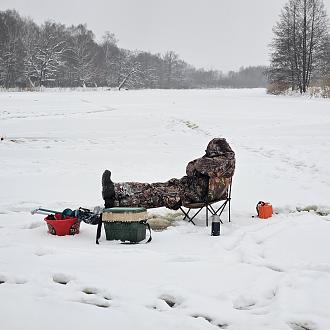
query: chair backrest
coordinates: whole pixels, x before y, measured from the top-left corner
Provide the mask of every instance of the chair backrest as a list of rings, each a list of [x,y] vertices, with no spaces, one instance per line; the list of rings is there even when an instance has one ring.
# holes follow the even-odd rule
[[[228,191],[232,181],[232,177],[227,178],[221,177],[210,177],[209,180],[208,191],[207,198],[207,202],[212,203],[223,200],[226,200],[228,197]]]
[[[217,203],[215,202],[226,200],[230,197],[231,186],[232,182],[232,177],[228,178],[225,178],[209,179],[209,183],[207,197],[204,201],[188,203],[183,203],[183,206],[192,209],[198,209],[208,204]]]

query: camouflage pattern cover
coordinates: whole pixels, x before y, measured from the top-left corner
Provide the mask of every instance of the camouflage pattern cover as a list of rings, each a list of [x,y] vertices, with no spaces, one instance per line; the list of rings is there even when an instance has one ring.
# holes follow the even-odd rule
[[[102,178],[102,182],[103,188],[102,193],[106,207],[120,206],[127,207],[139,207],[152,208],[165,206],[170,209],[177,210],[180,206],[195,203],[199,203],[212,202],[226,199],[228,190],[235,168],[235,155],[229,145],[224,138],[216,138],[209,142],[204,156],[188,163],[186,170],[187,175],[178,180],[174,178],[164,183],[148,183],[130,182],[112,183],[110,178],[111,172],[105,171]]]
[[[224,138],[215,138],[209,142],[204,156],[188,163],[186,170],[186,174],[189,176],[205,176],[209,178],[207,200],[210,202],[226,199],[226,194],[235,170],[235,154],[232,150],[227,142]]]

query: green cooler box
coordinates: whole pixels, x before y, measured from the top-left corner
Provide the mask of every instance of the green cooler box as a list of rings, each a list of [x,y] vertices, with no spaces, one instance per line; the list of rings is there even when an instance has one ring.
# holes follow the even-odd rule
[[[107,241],[108,240],[119,240],[123,242],[127,241],[133,243],[138,243],[146,238],[146,228],[149,226],[146,222],[148,217],[146,208],[113,207],[115,208],[108,208],[103,210],[102,219],[104,226]]]

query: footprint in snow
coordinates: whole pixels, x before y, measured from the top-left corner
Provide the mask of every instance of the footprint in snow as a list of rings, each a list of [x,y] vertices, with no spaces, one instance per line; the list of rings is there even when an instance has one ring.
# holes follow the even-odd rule
[[[166,294],[159,297],[159,299],[160,299],[167,304],[170,308],[177,307],[180,303],[177,298],[176,298],[171,295],[168,295]]]
[[[176,306],[176,303],[174,299],[170,298],[162,298],[162,299],[168,306],[172,308]]]
[[[84,287],[81,291],[84,295],[78,300],[77,301],[84,304],[95,305],[93,306],[105,308],[110,307],[110,302],[111,298],[109,293],[103,292],[102,294],[101,290],[98,289],[94,287]],[[53,275],[53,280],[54,282],[62,285],[67,285],[72,279],[73,281],[73,277],[69,275],[61,273],[58,273]]]
[[[16,277],[10,278],[5,279],[5,278],[1,280],[2,283],[6,282],[12,284],[16,284],[21,285],[27,283],[28,280],[25,278],[21,276]]]
[[[112,299],[110,294],[108,292],[101,290],[98,289],[94,287],[86,287],[82,289],[82,292],[87,295],[99,295],[97,296],[104,298],[102,299],[108,300],[108,301]]]
[[[53,275],[53,281],[56,283],[64,285],[68,284],[73,278],[72,276],[65,274],[61,273],[57,273]]]
[[[240,298],[236,300],[233,304],[233,307],[238,310],[249,310],[255,306],[257,302],[253,299],[252,298],[240,297]]]
[[[27,279],[23,277],[15,277],[14,279],[14,283],[17,284],[23,284],[27,283]]]
[[[6,282],[7,280],[7,278],[2,274],[0,274],[0,284],[2,284]]]
[[[224,322],[218,323],[213,320],[213,319],[208,316],[201,314],[193,314],[192,317],[198,319],[202,319],[211,324],[223,329],[226,329],[228,326],[228,324]]]
[[[233,302],[233,306],[236,310],[240,310],[244,311],[251,310],[254,314],[261,315],[265,314],[269,312],[268,308],[269,306],[274,300],[278,293],[278,289],[279,288],[276,287],[272,288],[268,289],[270,290],[265,291],[260,299],[256,299],[255,297],[245,296],[240,296]]]
[[[89,296],[81,298],[79,302],[86,304],[93,305],[97,307],[106,308],[110,307],[109,299],[106,299],[102,297],[95,295],[91,295],[93,296]]]
[[[314,322],[308,321],[296,321],[294,322],[289,322],[288,324],[292,329],[293,330],[316,330],[317,328]]]
[[[93,287],[84,287],[86,288],[82,289],[82,292],[88,295],[94,294],[98,294],[99,292],[99,290],[97,288]]]
[[[19,284],[19,285],[27,283],[28,280],[24,277],[22,276],[8,277],[3,274],[0,274],[0,284],[8,283],[13,284]]]
[[[156,310],[160,312],[168,310],[168,308],[173,308],[178,306],[179,304],[177,300],[177,299],[170,295],[164,294],[166,295],[161,295],[155,304],[151,306],[147,306],[150,308],[154,310]]]
[[[159,306],[154,306],[153,309],[162,310],[165,308],[163,307],[169,308],[167,307],[173,308],[177,307],[182,303],[182,299],[178,299],[178,298],[173,296],[173,295],[168,294],[164,294],[160,296],[158,301],[161,303],[157,305]]]
[[[86,304],[95,305],[96,307],[100,307],[105,308],[110,307],[110,303],[111,297],[109,293],[105,292],[94,287],[86,287],[82,289],[82,293],[84,293],[84,295],[79,301],[82,303]]]
[[[285,271],[281,268],[277,266],[268,264],[266,264],[263,266],[273,271],[278,272],[283,272]]]
[[[182,302],[183,301],[171,295],[165,294],[166,295],[161,295],[159,298],[161,302],[161,304],[155,305],[151,307],[153,309],[162,312],[160,311],[165,311],[169,308],[167,307],[173,308],[178,307]],[[198,319],[202,319],[211,324],[220,328],[225,329],[228,327],[228,323],[224,322],[217,322],[210,317],[203,314],[193,314],[192,317]],[[164,304],[166,307],[168,308],[164,308]]]

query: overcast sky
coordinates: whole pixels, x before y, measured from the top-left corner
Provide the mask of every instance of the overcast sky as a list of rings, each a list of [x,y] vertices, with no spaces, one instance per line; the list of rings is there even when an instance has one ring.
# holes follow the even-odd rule
[[[119,46],[128,49],[163,53],[168,50],[174,50],[187,62],[199,67],[218,69],[223,71],[236,70],[241,66],[268,64],[269,56],[268,45],[272,37],[272,27],[278,19],[281,9],[288,0],[87,0],[0,0],[0,10],[15,9],[23,16],[29,16],[39,24],[49,19],[68,25],[84,23],[95,33],[96,39],[100,40],[105,31],[113,32],[119,40]],[[323,0],[329,16],[330,10],[330,0]]]

